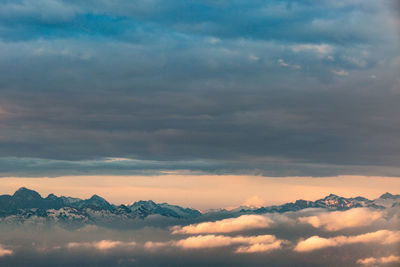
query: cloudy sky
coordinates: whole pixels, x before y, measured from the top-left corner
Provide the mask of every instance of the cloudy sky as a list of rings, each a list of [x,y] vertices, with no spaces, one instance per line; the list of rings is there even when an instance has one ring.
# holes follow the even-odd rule
[[[400,36],[399,3],[393,0],[306,0],[298,1],[274,0],[266,1],[246,0],[165,1],[157,0],[113,1],[69,0],[0,0],[0,177],[49,177],[91,175],[126,176],[155,176],[168,174],[215,175],[248,175],[268,177],[290,177],[380,176],[399,177],[400,141]]]

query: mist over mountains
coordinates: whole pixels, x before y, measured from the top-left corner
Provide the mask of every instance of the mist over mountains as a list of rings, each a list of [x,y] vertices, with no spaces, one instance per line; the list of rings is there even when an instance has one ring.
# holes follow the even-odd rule
[[[157,217],[166,219],[177,220],[192,222],[198,222],[211,219],[219,219],[235,217],[247,214],[254,214],[277,213],[294,212],[312,208],[317,209],[325,209],[329,211],[342,211],[361,207],[380,210],[400,204],[400,195],[394,195],[387,193],[376,199],[370,200],[363,197],[347,198],[332,194],[316,201],[301,200],[276,206],[269,206],[256,208],[243,206],[230,210],[222,209],[203,212],[198,210],[165,203],[156,203],[150,200],[146,201],[139,201],[126,205],[114,205],[98,195],[94,195],[88,199],[81,199],[50,194],[44,198],[37,192],[23,187],[19,189],[12,195],[0,195],[0,223],[11,225],[17,225],[26,223],[35,224],[56,224],[65,227],[79,228],[88,225],[99,225],[112,227],[119,226],[132,226],[136,224],[141,224],[140,220]]]

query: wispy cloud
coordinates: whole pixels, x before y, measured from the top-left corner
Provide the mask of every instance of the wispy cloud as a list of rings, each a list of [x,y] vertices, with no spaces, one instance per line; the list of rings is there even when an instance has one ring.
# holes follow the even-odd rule
[[[334,47],[332,45],[326,44],[296,44],[298,45],[294,45],[291,47],[294,52],[301,52],[303,51],[315,53],[318,56],[329,56],[334,51]]]
[[[286,61],[282,59],[278,59],[277,63],[278,63],[279,66],[286,67],[294,69],[301,69],[301,66],[297,64],[290,64],[286,62]]]
[[[348,76],[349,74],[350,73],[342,69],[339,70],[332,70],[332,73],[339,76]]]

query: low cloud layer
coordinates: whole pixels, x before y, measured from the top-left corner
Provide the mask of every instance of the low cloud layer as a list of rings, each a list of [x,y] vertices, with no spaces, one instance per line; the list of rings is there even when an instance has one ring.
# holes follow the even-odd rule
[[[111,249],[122,248],[133,248],[136,244],[136,242],[126,242],[107,240],[100,240],[102,241],[90,242],[71,242],[67,244],[67,248],[72,249],[93,248],[102,251],[106,251]]]
[[[0,243],[0,257],[3,257],[4,256],[13,254],[13,251],[11,249],[7,249],[2,245]]]
[[[328,238],[325,238],[317,236],[313,236],[304,240],[299,242],[295,247],[295,251],[302,252],[307,252],[320,249],[331,247],[337,247],[346,245],[350,244],[363,243],[372,243],[389,244],[396,243],[400,242],[400,231],[379,230],[379,231],[364,234],[353,236],[340,236]]]
[[[217,221],[213,222],[207,222],[196,224],[186,226],[182,227],[179,226],[172,228],[172,234],[192,234],[215,233],[227,233],[240,231],[257,229],[262,228],[268,228],[273,222],[272,220],[264,216],[258,215],[243,215],[236,218],[231,218]]]
[[[389,207],[383,210],[371,210],[356,208],[352,210],[339,212],[319,209],[307,209],[294,212],[258,214],[247,215],[230,218],[214,218],[212,214],[191,222],[178,219],[170,221],[158,217],[146,218],[140,221],[132,221],[136,226],[120,228],[114,224],[106,227],[90,225],[73,230],[44,224],[40,221],[20,225],[0,224],[0,266],[26,266],[27,261],[33,266],[52,266],[56,261],[58,266],[117,266],[163,266],[167,263],[176,266],[219,266],[223,265],[264,266],[266,262],[275,266],[354,266],[358,264],[364,266],[396,266],[399,261],[398,250],[400,242],[399,222],[397,218],[399,210],[395,207]],[[375,218],[367,223],[354,222],[356,216],[368,221],[368,217]],[[349,224],[344,224],[340,221],[353,221]],[[318,217],[319,224],[315,223]]]
[[[322,228],[328,231],[335,231],[347,228],[366,226],[372,224],[377,220],[382,218],[384,214],[382,211],[375,210],[366,208],[357,208],[344,211],[325,212],[317,213],[317,215],[305,217],[300,217],[299,220],[302,223],[306,223],[311,225],[317,228]]]
[[[392,217],[388,215],[386,211],[367,208],[354,208],[346,211],[329,211],[317,209],[311,209],[293,213],[291,216],[285,215],[268,214],[260,215],[243,215],[235,218],[231,218],[209,222],[205,222],[183,226],[175,226],[171,228],[172,234],[194,234],[217,233],[231,233],[241,231],[245,231],[270,228],[275,227],[279,224],[293,225],[298,224],[308,224],[315,228],[320,228],[326,231],[338,231],[343,229],[363,227],[378,223],[379,220],[386,221],[390,220]]]
[[[287,241],[278,239],[272,235],[244,236],[240,236],[210,235],[196,235],[198,236],[193,236],[183,239],[175,241],[165,242],[146,242],[145,248],[151,250],[159,249],[163,248],[167,246],[174,246],[185,250],[190,249],[210,249],[214,248],[236,246],[234,250],[235,253],[257,253],[266,252],[278,249],[280,249],[283,243],[286,243]]]
[[[392,255],[388,255],[390,256],[376,258],[372,257],[367,258],[363,259],[360,259],[356,262],[364,266],[379,266],[387,264],[400,264],[400,256]]]
[[[253,245],[261,245],[270,246],[270,249],[279,248],[282,241],[276,240],[275,236],[270,235],[252,236],[239,236],[231,237],[227,236],[209,235],[200,236],[195,236],[180,240],[175,243],[175,245],[184,249],[191,249],[208,248],[226,246],[230,246],[236,244],[246,244],[250,245],[249,247],[243,246],[238,249],[237,252],[245,252],[247,248],[250,250]]]

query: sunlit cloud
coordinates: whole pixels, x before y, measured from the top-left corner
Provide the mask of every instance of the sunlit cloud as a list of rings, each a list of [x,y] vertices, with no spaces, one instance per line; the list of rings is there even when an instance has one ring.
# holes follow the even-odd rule
[[[220,247],[229,246],[235,243],[232,237],[220,235],[201,235],[199,236],[195,236],[189,237],[185,239],[180,240],[175,243],[176,246],[186,249],[212,248],[216,247]]]
[[[242,206],[253,207],[257,208],[260,207],[264,206],[265,204],[264,200],[258,196],[253,196],[245,201],[242,205]]]
[[[144,247],[145,249],[152,250],[157,249],[168,246],[172,246],[173,245],[172,241],[170,242],[159,242],[147,241],[146,243],[145,241]]]
[[[204,249],[225,247],[234,246],[239,246],[233,249],[235,253],[257,253],[266,252],[282,248],[282,245],[290,241],[277,239],[274,235],[241,236],[210,235],[198,235],[196,236],[191,236],[187,238],[179,240],[173,240],[165,242],[155,242],[149,241],[144,244],[145,249],[152,251],[166,247],[177,247],[181,249]]]
[[[3,245],[0,244],[0,257],[1,257],[13,254],[13,250],[4,248]]]
[[[247,230],[264,228],[268,228],[273,222],[272,220],[264,216],[260,215],[242,215],[241,217],[225,219],[213,222],[205,222],[197,224],[193,224],[185,226],[176,226],[172,227],[172,234],[191,234],[214,233],[227,233]]]
[[[336,231],[341,229],[353,227],[357,227],[369,225],[381,218],[382,218],[383,214],[381,211],[372,210],[367,208],[356,208],[345,211],[341,211],[327,212],[320,213],[314,216],[304,217],[300,217],[298,220],[302,223],[309,224],[316,228],[322,228],[328,231]]]
[[[400,263],[400,256],[392,255],[388,256],[379,258],[371,257],[366,258],[357,260],[357,263],[364,266],[381,266],[382,264],[399,263]]]
[[[325,248],[330,247],[339,247],[344,245],[360,243],[369,243],[388,244],[400,242],[400,231],[379,230],[379,231],[358,235],[352,236],[340,236],[329,238],[325,238],[317,236],[313,236],[305,240],[299,241],[294,250],[298,252],[307,252],[311,251]]]
[[[271,243],[265,244],[267,243],[259,243],[253,244],[249,246],[240,246],[238,249],[237,247],[236,253],[256,253],[267,252],[273,250],[280,249],[282,245],[283,242],[279,240],[276,241]]]
[[[131,248],[135,246],[137,242],[124,242],[120,241],[104,240],[100,240],[102,241],[90,242],[71,242],[67,244],[67,248],[73,249],[78,248],[96,249],[102,251],[106,251],[111,249],[120,248]]]
[[[248,253],[263,252],[267,251],[281,248],[281,244],[285,242],[276,238],[275,236],[271,235],[245,236],[235,236],[235,237],[220,235],[200,235],[198,236],[194,236],[174,242],[174,245],[183,249],[199,249],[221,247],[225,247],[235,245],[242,245],[234,251],[237,253]]]

